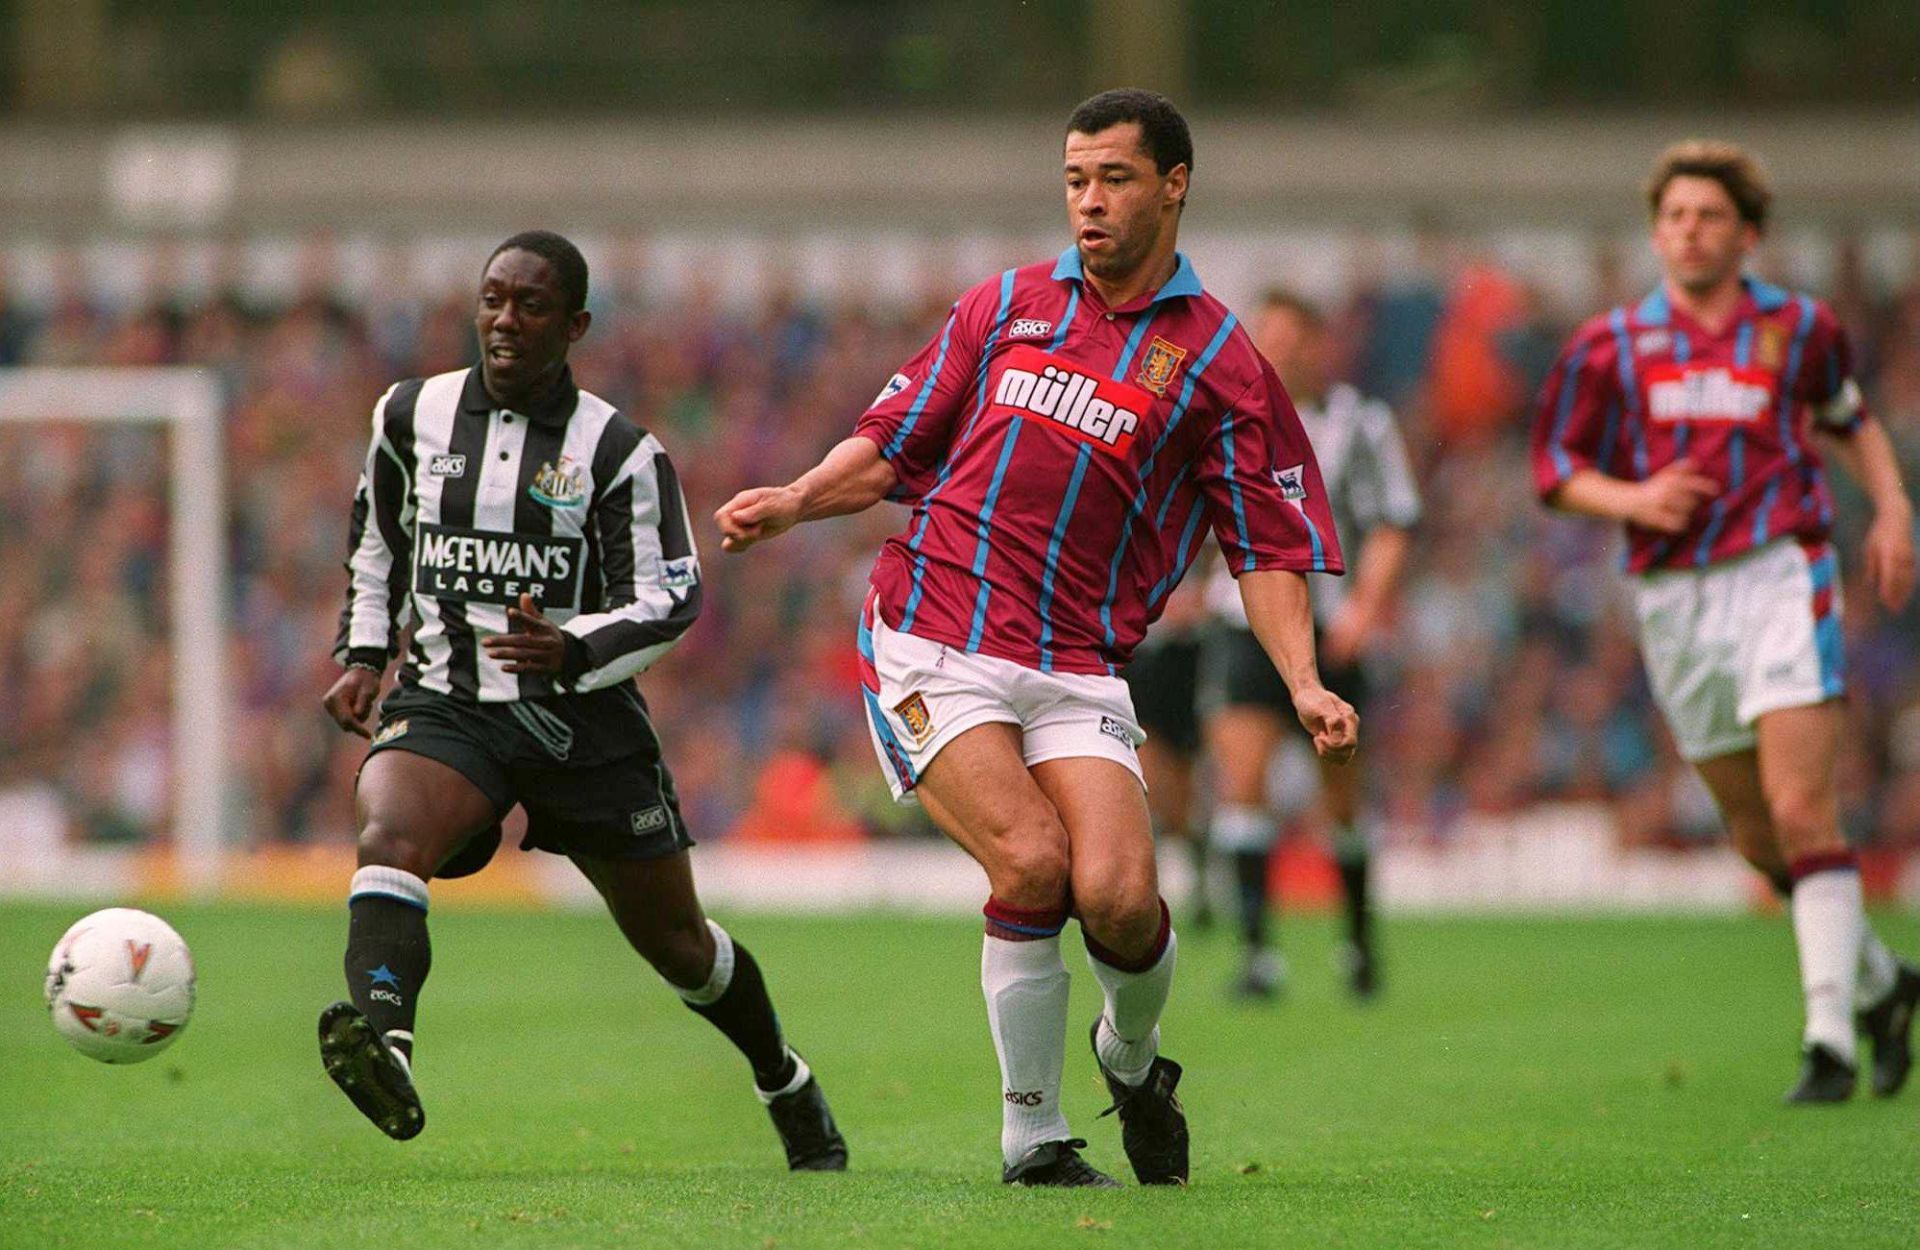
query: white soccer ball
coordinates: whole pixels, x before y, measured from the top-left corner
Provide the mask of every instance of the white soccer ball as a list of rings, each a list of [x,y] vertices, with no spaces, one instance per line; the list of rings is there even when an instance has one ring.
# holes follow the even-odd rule
[[[145,1061],[171,1045],[188,1023],[195,997],[195,969],[186,943],[166,922],[147,912],[126,908],[108,908],[81,918],[60,938],[50,958],[45,988],[47,1002],[56,1030],[81,1053],[106,1063],[125,1064]]]

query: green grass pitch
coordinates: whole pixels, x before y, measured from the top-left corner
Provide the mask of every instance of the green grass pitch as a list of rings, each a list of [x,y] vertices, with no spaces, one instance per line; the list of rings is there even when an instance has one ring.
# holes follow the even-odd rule
[[[1164,1049],[1188,1067],[1183,1093],[1195,1138],[1191,1189],[1097,1193],[1008,1191],[998,1183],[997,1077],[977,988],[978,924],[961,921],[723,917],[764,964],[791,1036],[821,1074],[854,1153],[849,1175],[789,1177],[739,1057],[662,987],[601,916],[445,911],[434,916],[435,964],[419,1022],[418,1076],[430,1119],[420,1139],[397,1145],[362,1120],[322,1075],[313,1039],[315,1013],[340,992],[345,912],[185,907],[162,909],[194,946],[200,970],[199,1012],[178,1045],[146,1065],[118,1070],[89,1062],[58,1041],[40,1002],[45,953],[83,906],[0,907],[0,1247],[870,1247],[1463,1246],[1907,1247],[1920,1244],[1920,1081],[1898,1100],[1789,1111],[1776,1102],[1793,1075],[1799,1011],[1790,932],[1781,918],[1411,919],[1387,923],[1387,995],[1372,1008],[1345,1002],[1330,969],[1331,923],[1290,918],[1283,927],[1295,985],[1282,1005],[1250,1009],[1223,995],[1235,961],[1228,937],[1185,931]],[[1097,993],[1077,950],[1065,1102],[1093,1162],[1126,1173],[1083,1036]],[[1920,924],[1904,914],[1881,922],[1901,950],[1920,947]]]

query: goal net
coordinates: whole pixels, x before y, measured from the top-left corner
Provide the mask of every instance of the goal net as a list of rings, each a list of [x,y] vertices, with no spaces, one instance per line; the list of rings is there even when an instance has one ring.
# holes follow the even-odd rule
[[[225,815],[229,761],[228,586],[222,392],[214,373],[196,368],[0,367],[0,429],[31,440],[44,425],[48,434],[75,426],[157,429],[168,448],[167,586],[171,730],[165,753],[170,832],[180,885],[195,895],[217,888],[226,842]],[[68,544],[51,558],[79,570],[87,555]],[[55,743],[52,754],[79,749],[80,743]],[[57,509],[78,509],[80,500],[55,500]],[[84,622],[111,629],[113,622]]]

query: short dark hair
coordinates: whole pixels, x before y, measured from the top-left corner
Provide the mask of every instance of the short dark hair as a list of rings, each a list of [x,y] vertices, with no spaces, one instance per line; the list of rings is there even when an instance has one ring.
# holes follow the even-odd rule
[[[1304,295],[1290,288],[1276,286],[1265,290],[1261,300],[1262,311],[1283,311],[1295,315],[1311,329],[1321,329],[1325,323],[1325,317],[1318,305]]]
[[[1113,126],[1130,122],[1140,124],[1143,143],[1161,175],[1165,175],[1178,165],[1185,165],[1191,175],[1194,167],[1193,145],[1187,122],[1171,101],[1159,93],[1137,88],[1121,88],[1102,92],[1084,101],[1073,110],[1067,125],[1068,133],[1096,134]]]
[[[1666,187],[1675,177],[1688,176],[1709,178],[1719,183],[1733,201],[1742,220],[1761,230],[1765,227],[1772,199],[1772,190],[1766,172],[1751,155],[1735,144],[1709,140],[1688,140],[1674,144],[1661,153],[1647,182],[1646,193],[1650,212],[1657,216]]]
[[[551,231],[531,230],[517,233],[499,244],[488,256],[482,275],[496,257],[507,251],[518,250],[526,251],[545,259],[554,269],[566,301],[568,314],[581,311],[586,305],[589,287],[589,273],[587,263],[578,248],[567,238]]]

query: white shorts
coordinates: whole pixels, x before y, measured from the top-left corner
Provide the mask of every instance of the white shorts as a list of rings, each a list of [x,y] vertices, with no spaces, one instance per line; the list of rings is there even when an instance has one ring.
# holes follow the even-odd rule
[[[1147,737],[1137,724],[1128,688],[1121,678],[1102,675],[1047,673],[1004,659],[977,654],[889,629],[871,598],[862,611],[859,632],[863,694],[871,739],[897,803],[917,804],[912,792],[922,772],[945,745],[970,727],[992,722],[1013,723],[1021,728],[1024,763],[1030,767],[1049,759],[1086,756],[1111,759],[1127,768],[1145,785],[1135,748]]]
[[[1840,696],[1844,690],[1841,596],[1836,558],[1830,545],[1788,538],[1704,569],[1647,573],[1635,580],[1642,649],[1651,685],[1684,759],[1694,762],[1754,747],[1754,723],[1765,713],[1789,707],[1815,705]]]

